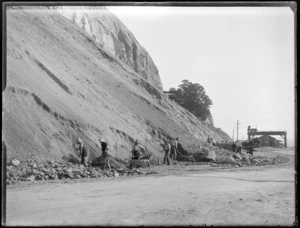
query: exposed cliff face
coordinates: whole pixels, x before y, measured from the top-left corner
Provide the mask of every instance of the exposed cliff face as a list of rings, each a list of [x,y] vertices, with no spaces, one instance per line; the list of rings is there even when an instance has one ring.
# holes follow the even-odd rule
[[[145,79],[158,88],[163,89],[159,75],[158,70],[150,56],[147,52],[138,42],[133,35],[119,19],[104,7],[73,7],[62,6],[57,8],[57,11],[86,31],[94,40],[98,44],[105,50],[131,67]]]
[[[162,158],[161,147],[162,140],[171,137],[178,137],[183,148],[192,148],[192,145],[199,144],[206,141],[208,134],[217,141],[230,140],[229,136],[225,133],[216,131],[214,127],[205,124],[189,112],[171,100],[159,89],[116,57],[111,55],[78,26],[55,10],[43,8],[32,9],[10,9],[7,13],[7,87],[3,94],[3,109],[2,113],[3,131],[3,139],[7,145],[8,159],[12,158],[27,159],[33,156],[47,158],[59,158],[70,155],[76,155],[73,147],[75,139],[80,136],[83,140],[90,154],[90,160],[101,154],[99,138],[105,138],[109,145],[109,153],[120,158],[127,158],[131,156],[130,152],[134,139],[139,139],[153,155],[154,159]],[[124,34],[119,37],[125,36],[125,28],[121,28]]]

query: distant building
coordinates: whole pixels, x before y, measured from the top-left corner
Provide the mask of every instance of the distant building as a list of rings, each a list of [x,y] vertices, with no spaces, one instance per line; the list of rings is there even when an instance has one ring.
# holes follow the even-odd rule
[[[163,91],[163,93],[169,97],[173,95],[174,94],[172,94],[168,91]]]
[[[282,148],[283,146],[283,144],[281,140],[277,140],[277,139],[271,136],[267,135],[264,135],[258,138],[260,142],[260,147],[271,147]]]
[[[284,147],[284,143],[280,140],[276,140],[277,143],[277,147],[282,148]]]

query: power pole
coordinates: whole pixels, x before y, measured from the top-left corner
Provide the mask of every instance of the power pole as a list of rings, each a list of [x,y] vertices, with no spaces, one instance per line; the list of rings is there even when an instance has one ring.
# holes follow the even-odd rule
[[[239,124],[239,120],[237,120],[237,142],[238,140],[238,136]]]
[[[232,140],[234,141],[234,130],[233,128]]]

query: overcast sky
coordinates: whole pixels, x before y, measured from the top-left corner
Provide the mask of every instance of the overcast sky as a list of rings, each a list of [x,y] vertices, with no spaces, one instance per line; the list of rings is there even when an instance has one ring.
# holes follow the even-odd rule
[[[232,136],[234,130],[235,140],[237,135],[237,120],[239,120],[239,139],[247,139],[247,126],[255,127],[259,130],[286,130],[289,138],[294,138],[295,127],[294,118],[294,88],[295,84],[294,65],[294,15],[291,9],[287,7],[236,7],[232,8],[222,7],[132,7],[127,6],[123,7],[108,7],[133,33],[140,44],[145,47],[158,68],[164,91],[173,87],[177,88],[181,81],[186,79],[194,83],[198,83],[204,86],[206,92],[213,102],[211,109],[215,126],[220,128]]]

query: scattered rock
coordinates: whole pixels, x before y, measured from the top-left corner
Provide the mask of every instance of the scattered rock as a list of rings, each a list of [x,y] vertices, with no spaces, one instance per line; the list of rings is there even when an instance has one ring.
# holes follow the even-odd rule
[[[226,158],[222,161],[226,164],[236,164],[237,163],[235,159],[234,160],[233,156],[228,156],[230,157],[224,157]]]
[[[203,148],[202,151],[203,152],[197,153],[194,154],[194,159],[197,161],[215,161],[216,159],[216,154],[214,150],[209,150],[205,148]]]
[[[7,178],[7,184],[12,184],[18,181],[40,181],[47,180],[64,179],[68,178],[73,179],[107,177],[115,177],[131,175],[139,175],[144,174],[134,171],[128,171],[127,166],[117,165],[113,165],[111,170],[101,170],[104,168],[100,166],[90,166],[86,167],[80,164],[64,161],[46,161],[42,162],[37,160],[21,161],[14,159],[8,164],[6,176]],[[280,164],[287,161],[287,158],[280,156],[269,158],[261,157],[257,157],[247,154],[234,154],[233,152],[223,149],[219,149],[213,146],[208,145],[201,148],[200,152],[195,153],[194,155],[190,154],[193,159],[194,160],[187,163],[184,162],[178,163],[182,165],[204,165],[208,164],[213,167],[226,167],[230,166],[234,167],[243,166],[252,166],[256,165],[259,166]],[[115,159],[114,161],[121,165],[123,163],[118,160]],[[215,163],[209,163],[206,161],[215,161]],[[198,162],[192,162],[196,160]]]
[[[33,175],[30,176],[25,179],[28,181],[34,182],[33,181],[35,180],[35,176]]]
[[[11,161],[11,164],[15,166],[16,167],[18,167],[20,165],[20,161],[16,159],[15,159]]]
[[[237,160],[241,160],[242,158],[242,156],[241,155],[236,153],[237,154],[233,154],[233,157]]]

